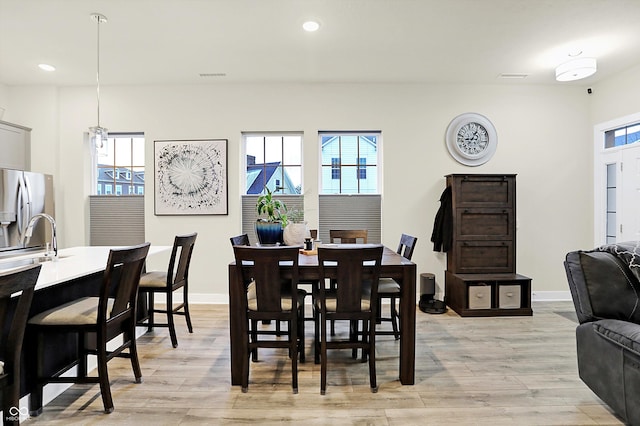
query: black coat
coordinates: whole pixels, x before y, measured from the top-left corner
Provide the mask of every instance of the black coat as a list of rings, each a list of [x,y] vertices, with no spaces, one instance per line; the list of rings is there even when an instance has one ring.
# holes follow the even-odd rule
[[[440,202],[441,204],[435,218],[431,240],[434,244],[433,251],[438,251],[447,252],[451,249],[453,237],[453,221],[452,202],[451,187],[448,186],[443,192],[440,198]]]

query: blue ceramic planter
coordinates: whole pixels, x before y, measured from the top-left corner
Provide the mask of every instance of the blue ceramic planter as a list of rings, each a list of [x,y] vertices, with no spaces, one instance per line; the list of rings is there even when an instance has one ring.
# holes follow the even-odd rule
[[[272,245],[281,244],[283,241],[283,231],[281,222],[265,222],[257,221],[255,225],[256,234],[261,245]]]

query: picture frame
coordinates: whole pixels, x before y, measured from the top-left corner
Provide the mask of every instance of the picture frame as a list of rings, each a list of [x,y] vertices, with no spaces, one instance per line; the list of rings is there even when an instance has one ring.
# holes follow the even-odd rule
[[[228,215],[227,139],[200,139],[196,140],[154,140],[154,163],[155,167],[154,210],[155,215]]]

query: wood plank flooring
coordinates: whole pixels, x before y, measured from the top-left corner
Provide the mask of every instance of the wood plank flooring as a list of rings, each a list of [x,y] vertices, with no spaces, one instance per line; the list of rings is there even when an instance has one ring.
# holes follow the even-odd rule
[[[574,332],[576,324],[572,302],[536,302],[533,317],[461,318],[451,310],[442,315],[417,314],[416,385],[403,387],[398,380],[398,343],[390,336],[379,336],[377,346],[378,394],[372,394],[369,389],[367,364],[352,360],[349,351],[330,351],[327,395],[320,396],[320,367],[313,363],[312,342],[313,326],[307,322],[307,362],[299,367],[299,394],[292,395],[290,365],[284,350],[260,349],[260,363],[251,363],[249,391],[243,395],[239,387],[230,385],[228,305],[193,305],[194,334],[188,334],[183,318],[178,318],[178,348],[172,349],[167,329],[157,329],[138,338],[144,383],[135,384],[128,360],[116,359],[108,363],[115,408],[112,414],[104,414],[98,385],[75,385],[45,406],[42,416],[26,420],[23,424],[62,425],[153,425],[224,424],[396,425],[618,425],[623,423],[580,381],[577,373]]]

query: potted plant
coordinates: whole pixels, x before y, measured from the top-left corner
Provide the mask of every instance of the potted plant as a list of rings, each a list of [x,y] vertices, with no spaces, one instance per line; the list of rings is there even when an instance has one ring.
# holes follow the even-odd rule
[[[258,219],[256,222],[256,234],[261,245],[277,244],[283,242],[283,229],[288,224],[287,209],[285,203],[278,199],[273,197],[271,190],[265,186],[266,193],[259,196],[256,203],[256,209],[259,216],[267,216]]]

